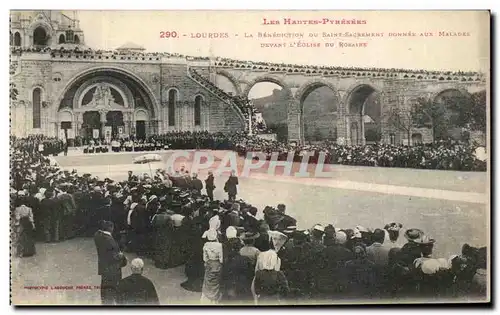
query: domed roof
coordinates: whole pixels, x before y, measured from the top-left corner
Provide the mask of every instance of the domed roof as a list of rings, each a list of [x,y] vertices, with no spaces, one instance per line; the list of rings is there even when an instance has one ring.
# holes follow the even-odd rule
[[[116,49],[117,50],[127,50],[144,51],[145,49],[145,48],[141,46],[131,42],[126,42],[126,43]]]

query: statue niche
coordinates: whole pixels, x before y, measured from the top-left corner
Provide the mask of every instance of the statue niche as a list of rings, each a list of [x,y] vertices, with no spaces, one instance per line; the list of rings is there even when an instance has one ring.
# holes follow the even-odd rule
[[[118,92],[108,85],[106,84],[101,84],[96,86],[95,87],[93,93],[92,92],[92,89],[88,91],[83,100],[82,105],[86,107],[87,110],[124,110],[123,100]],[[85,104],[85,100],[89,100],[90,92],[92,94],[92,98],[89,102]],[[117,96],[119,98],[118,102],[116,101]],[[118,103],[119,102],[123,104]]]

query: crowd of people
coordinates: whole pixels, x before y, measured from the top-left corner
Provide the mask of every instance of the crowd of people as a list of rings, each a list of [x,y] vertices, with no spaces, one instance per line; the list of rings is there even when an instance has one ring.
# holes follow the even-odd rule
[[[11,144],[14,143],[22,150],[33,154],[39,152],[45,156],[51,155],[56,156],[63,152],[67,152],[68,148],[66,143],[62,140],[54,137],[48,137],[44,135],[30,135],[24,138],[16,138],[15,136],[11,136],[10,139]]]
[[[259,304],[300,303],[317,300],[328,301],[350,298],[439,298],[485,296],[488,278],[486,247],[477,248],[464,244],[461,252],[448,258],[433,257],[432,251],[435,240],[419,229],[392,222],[374,229],[362,227],[340,228],[328,223],[318,224],[306,230],[298,230],[296,220],[287,213],[285,205],[269,206],[261,211],[249,203],[237,198],[238,177],[232,173],[223,188],[229,199],[222,201],[213,199],[214,183],[212,174],[202,181],[182,167],[172,175],[159,168],[154,174],[129,174],[127,180],[120,181],[62,170],[39,151],[30,149],[23,139],[14,139],[11,148],[11,213],[13,248],[17,257],[36,255],[35,241],[57,242],[76,237],[94,237],[98,251],[98,274],[102,277],[101,296],[103,304],[159,303],[152,292],[151,284],[140,276],[144,263],[135,259],[131,265],[134,273],[131,278],[121,279],[121,268],[128,264],[123,252],[134,252],[138,257],[152,259],[157,268],[164,269],[184,265],[187,281],[181,284],[184,289],[200,293],[201,302],[205,304],[255,303]],[[122,296],[127,296],[135,297],[132,302]]]
[[[270,139],[261,138],[257,135],[251,136],[243,132],[230,134],[218,133],[210,133],[206,131],[196,132],[183,131],[185,132],[171,132],[159,135],[153,135],[141,140],[126,138],[113,140],[112,150],[116,152],[125,151],[153,151],[167,149],[194,149],[233,150],[246,157],[253,152],[261,152],[265,154],[267,159],[271,159],[273,155],[277,155],[278,160],[287,160],[289,154],[293,154],[293,161],[301,162],[304,155],[309,152],[315,152],[309,159],[309,163],[319,163],[321,154],[325,155],[323,163],[362,166],[395,167],[425,169],[456,170],[463,171],[486,171],[487,161],[476,158],[474,145],[455,141],[444,141],[426,144],[417,144],[412,146],[402,145],[375,144],[371,145],[341,145],[329,142],[313,145],[301,145],[289,144]],[[84,153],[107,152],[107,145],[91,145],[84,148]]]

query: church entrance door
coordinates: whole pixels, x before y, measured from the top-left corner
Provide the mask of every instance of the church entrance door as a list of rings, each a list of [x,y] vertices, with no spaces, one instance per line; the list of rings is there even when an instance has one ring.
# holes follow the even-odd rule
[[[146,137],[146,121],[140,120],[138,121],[136,121],[136,135],[137,139],[142,140],[144,140]]]

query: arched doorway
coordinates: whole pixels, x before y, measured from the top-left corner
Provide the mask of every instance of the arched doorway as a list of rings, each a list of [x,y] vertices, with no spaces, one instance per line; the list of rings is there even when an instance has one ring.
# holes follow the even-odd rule
[[[106,114],[106,126],[110,126],[112,128],[112,132],[111,133],[113,138],[115,139],[119,137],[119,127],[124,127],[124,121],[123,112],[119,111],[111,111]]]
[[[80,44],[80,40],[77,34],[76,36],[75,34],[74,39],[74,43],[76,44]]]
[[[139,78],[123,69],[111,67],[101,67],[88,70],[71,79],[59,98],[59,110],[66,108],[72,109],[74,113],[78,113],[83,114],[84,112],[99,111],[104,112],[102,117],[94,119],[94,127],[103,120],[104,124],[103,129],[108,121],[107,112],[119,111],[123,113],[121,119],[119,114],[110,114],[110,119],[117,125],[124,123],[123,133],[124,137],[134,134],[136,126],[134,115],[134,111],[140,109],[147,113],[148,121],[154,121],[157,114],[157,102],[149,87]],[[151,125],[145,124],[146,134],[151,133],[158,133],[158,126],[153,123]],[[80,121],[75,126],[77,132],[81,129],[85,129],[86,136],[93,136],[88,133],[88,128],[81,125],[84,122]]]
[[[46,31],[44,27],[40,26],[36,28],[33,33],[33,44],[36,46],[46,46],[48,42],[48,36]]]
[[[413,134],[412,135],[412,140],[411,138],[412,144],[412,145],[416,145],[424,143],[423,142],[423,138],[421,133],[415,133]]]
[[[370,141],[371,142],[376,142],[380,141],[381,133],[381,107],[378,93],[376,89],[367,84],[363,84],[352,89],[347,98],[347,111],[350,123],[352,124],[356,123],[356,138],[351,137],[351,144],[356,145],[363,145],[366,143],[367,129]],[[346,127],[351,130],[350,134],[353,135],[352,128],[348,126]]]
[[[136,139],[143,140],[145,140],[147,136],[147,129],[146,129],[149,119],[148,115],[147,114],[144,110],[138,110],[135,114],[135,135]]]
[[[84,113],[83,114],[83,122],[81,132],[82,132],[81,136],[88,141],[89,140],[95,138],[94,131],[94,130],[98,129],[99,131],[99,138],[102,137],[100,130],[101,130],[101,126],[100,113],[96,111],[88,111]]]
[[[59,37],[59,39],[58,43],[60,44],[64,44],[65,42],[65,37],[62,33]]]
[[[336,141],[337,137],[337,119],[339,99],[337,94],[333,87],[329,86],[324,83],[313,83],[306,86],[303,90],[298,91],[297,99],[299,99],[301,112],[302,139],[307,142],[305,143],[327,141]]]
[[[19,32],[16,32],[14,35],[14,46],[18,47],[21,46],[21,36]]]

